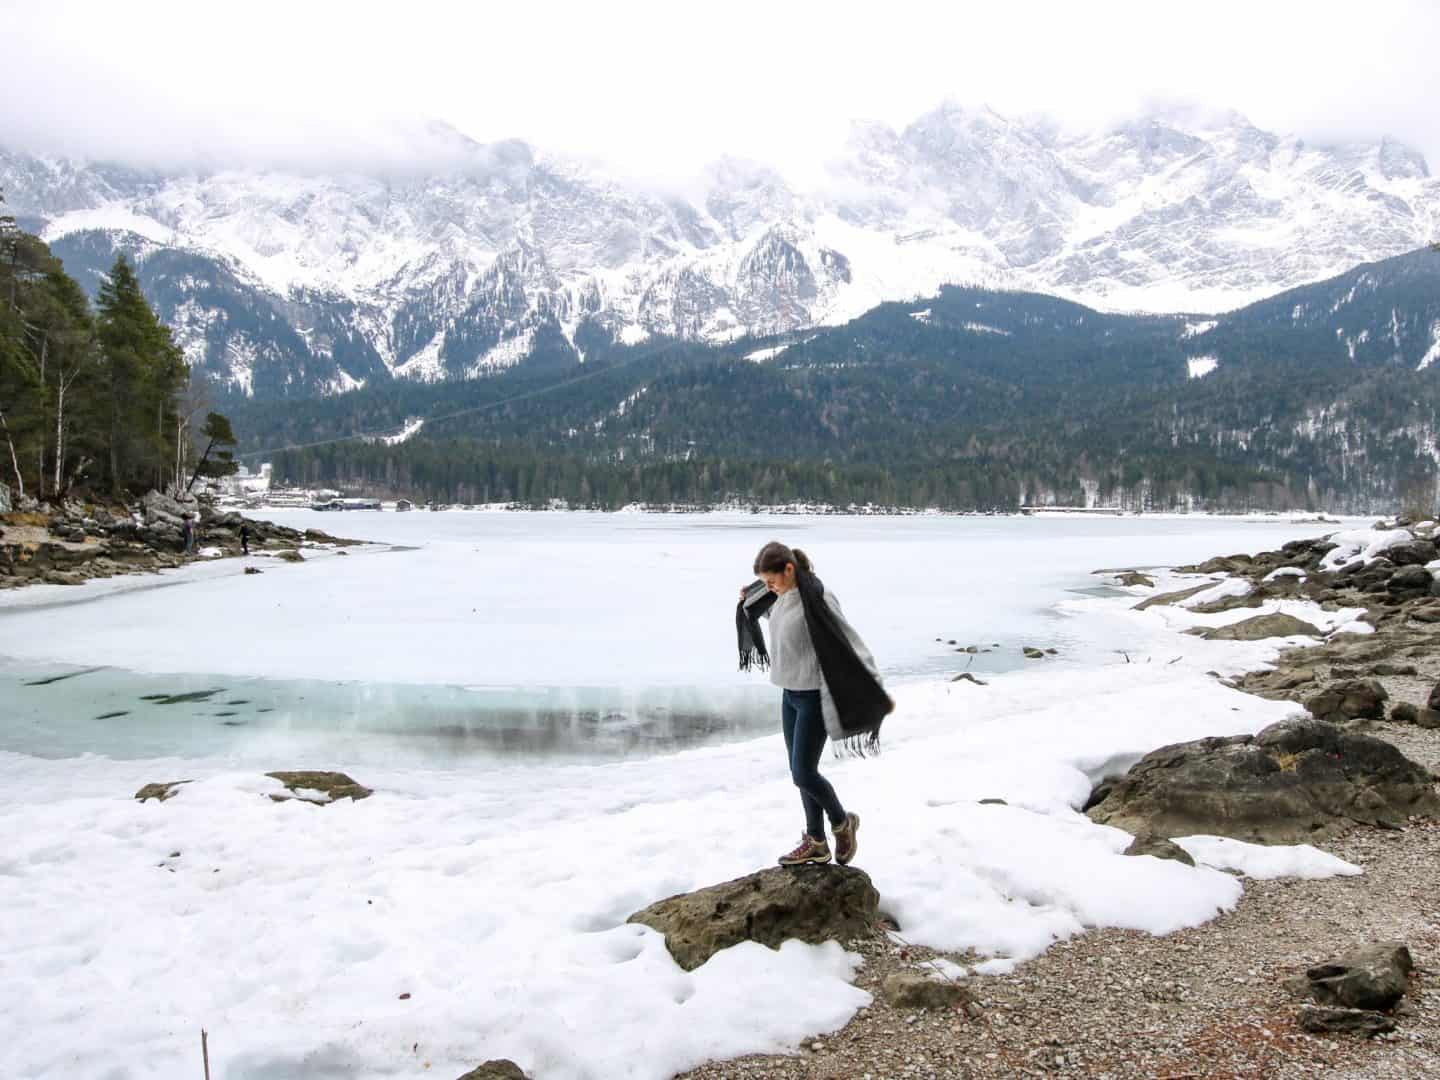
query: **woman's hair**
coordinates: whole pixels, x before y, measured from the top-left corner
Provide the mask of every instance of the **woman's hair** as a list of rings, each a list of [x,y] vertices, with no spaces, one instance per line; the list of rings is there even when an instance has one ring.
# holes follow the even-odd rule
[[[753,573],[783,573],[787,563],[794,563],[798,569],[813,573],[813,567],[808,556],[799,548],[792,548],[777,541],[771,541],[763,546],[756,557],[753,569]]]

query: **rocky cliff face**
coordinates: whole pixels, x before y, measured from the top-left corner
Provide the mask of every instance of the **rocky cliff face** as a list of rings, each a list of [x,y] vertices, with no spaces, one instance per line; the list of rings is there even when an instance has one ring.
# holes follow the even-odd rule
[[[884,300],[932,294],[942,283],[965,282],[1049,292],[1112,308],[1203,311],[1224,309],[1424,244],[1440,230],[1440,187],[1417,152],[1391,140],[1323,147],[1257,129],[1237,114],[1160,113],[1100,132],[1065,133],[1046,123],[946,105],[900,130],[857,124],[821,183],[801,192],[765,165],[722,158],[685,198],[642,190],[514,141],[484,147],[444,131],[444,165],[403,175],[296,175],[262,171],[167,173],[0,151],[0,183],[22,224],[40,231],[76,274],[94,284],[118,251],[135,258],[144,286],[192,360],[232,392],[260,398],[336,393],[387,378],[470,378],[526,359],[542,340],[580,364],[606,342],[668,336],[715,341],[846,321]]]

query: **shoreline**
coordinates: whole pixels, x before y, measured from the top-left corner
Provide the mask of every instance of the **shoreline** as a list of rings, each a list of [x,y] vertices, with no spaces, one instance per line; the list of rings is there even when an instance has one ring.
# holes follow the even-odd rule
[[[313,529],[301,530],[216,509],[193,500],[183,504],[153,491],[135,506],[69,502],[47,510],[15,510],[0,514],[0,590],[13,590],[35,585],[78,586],[86,582],[120,576],[144,575],[247,556],[242,550],[240,528],[249,527],[249,556],[303,562],[302,548],[342,549],[363,544]],[[186,520],[193,518],[193,534],[187,551],[184,530]]]
[[[1376,940],[1406,941],[1422,974],[1433,978],[1440,942],[1436,895],[1440,887],[1440,820],[1415,819],[1399,830],[1351,824],[1311,846],[1362,867],[1359,876],[1244,878],[1244,891],[1235,907],[1193,927],[1161,935],[1095,926],[1054,944],[1008,973],[960,979],[972,999],[963,1008],[931,1011],[897,1007],[886,1001],[881,985],[894,974],[951,970],[973,958],[915,946],[898,934],[881,932],[852,945],[865,959],[854,983],[874,995],[842,1028],[805,1039],[797,1053],[749,1055],[684,1071],[675,1080],[871,1078],[917,1075],[974,1078],[1059,1075],[1114,1078],[1326,1075],[1356,1080],[1440,1075],[1440,994],[1427,993],[1423,976],[1397,1008],[1399,1030],[1372,1038],[1305,1032],[1295,1022],[1299,998],[1284,985],[1315,964]],[[1283,649],[1273,664],[1218,682],[1240,692],[1289,701],[1312,700],[1333,678],[1273,680],[1327,649],[1322,645]],[[1333,637],[1360,640],[1382,656],[1384,639],[1416,625],[1389,593],[1336,596],[1334,590],[1311,588],[1327,608],[1362,607],[1374,634],[1332,631]],[[1348,726],[1396,745],[1440,782],[1440,727],[1393,719],[1388,711],[1380,718],[1356,718]],[[1249,575],[1253,589],[1229,589],[1228,611],[1239,613],[1249,591],[1274,579],[1221,555],[1200,565],[1172,568],[1174,578],[1211,581],[1213,615],[1226,611],[1225,584]],[[1413,700],[1440,679],[1439,621],[1425,651],[1409,648],[1413,672],[1372,676],[1395,695]],[[1131,596],[1156,598],[1164,592],[1154,583],[1129,585]]]

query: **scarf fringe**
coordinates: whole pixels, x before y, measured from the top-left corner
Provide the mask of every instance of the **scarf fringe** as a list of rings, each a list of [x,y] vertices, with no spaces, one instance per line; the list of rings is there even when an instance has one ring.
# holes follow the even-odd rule
[[[881,752],[880,737],[880,730],[877,726],[873,731],[859,733],[840,740],[832,740],[833,751],[835,758],[860,758],[879,757]]]
[[[757,649],[751,649],[741,654],[739,664],[739,670],[747,672],[752,670],[765,671],[769,669],[770,663],[768,655]]]

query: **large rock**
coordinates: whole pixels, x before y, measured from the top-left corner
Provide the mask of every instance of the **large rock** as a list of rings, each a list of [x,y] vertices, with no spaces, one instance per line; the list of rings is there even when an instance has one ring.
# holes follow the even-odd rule
[[[1312,624],[1283,613],[1270,613],[1249,618],[1224,626],[1201,631],[1198,635],[1207,640],[1223,640],[1252,641],[1275,637],[1305,636],[1324,637],[1324,632]]]
[[[526,1074],[512,1061],[508,1059],[496,1059],[488,1061],[460,1076],[457,1080],[528,1080]]]
[[[1253,736],[1210,738],[1167,746],[1146,755],[1086,810],[1091,819],[1135,833],[1170,837],[1203,833],[1256,842],[1308,841],[1334,832],[1349,822],[1399,827],[1412,815],[1440,816],[1440,805],[1429,770],[1403,756],[1393,745],[1365,735],[1346,732],[1331,724],[1308,718],[1282,721]]]
[[[1335,960],[1309,968],[1306,973],[1311,994],[1319,1004],[1359,1009],[1390,1010],[1409,990],[1409,978],[1414,970],[1413,960],[1406,946],[1398,942],[1384,942],[1360,948]]]
[[[830,940],[846,941],[869,934],[877,918],[879,895],[865,872],[835,865],[814,865],[767,869],[731,881],[662,900],[632,915],[627,922],[647,925],[663,934],[670,953],[683,970],[694,970],[719,951],[748,939],[777,949],[784,940],[796,939],[814,944]]]
[[[1391,574],[1386,583],[1387,591],[1397,599],[1427,596],[1431,594],[1432,574],[1422,565],[1406,565],[1398,568]]]
[[[1263,589],[1258,588],[1244,594],[1232,594],[1201,604],[1191,605],[1190,610],[1198,614],[1214,614],[1241,608],[1253,608],[1261,606],[1266,597]]]
[[[1317,676],[1313,668],[1303,667],[1298,668],[1280,667],[1274,670],[1249,672],[1230,684],[1249,693],[1274,699],[1296,698],[1296,690],[1313,691]]]
[[[1243,573],[1250,568],[1254,560],[1249,554],[1238,554],[1226,557],[1217,556],[1197,565],[1182,566],[1175,568],[1178,573],[1187,574],[1191,573],[1212,574],[1216,573],[1233,574]]]
[[[1393,1018],[1374,1011],[1320,1006],[1305,1006],[1300,1009],[1297,1018],[1300,1027],[1305,1031],[1316,1034],[1329,1033],[1342,1033],[1357,1034],[1369,1037],[1394,1031],[1397,1025]]]
[[[1146,610],[1154,606],[1167,606],[1172,605],[1213,587],[1217,582],[1209,581],[1199,585],[1150,597],[1134,605],[1134,610]]]
[[[266,776],[279,780],[291,793],[290,795],[270,794],[272,801],[281,802],[296,799],[320,805],[324,805],[342,798],[349,798],[354,801],[369,797],[374,791],[361,785],[344,773],[323,771],[281,771],[267,773]]]
[[[1351,679],[1338,682],[1305,699],[1304,704],[1307,710],[1318,719],[1338,724],[1360,719],[1382,719],[1384,715],[1384,703],[1388,698],[1388,691],[1375,679]]]
[[[198,503],[192,499],[182,502],[157,491],[152,490],[143,497],[141,503],[142,512],[148,525],[165,525],[177,528],[181,527],[186,515],[198,515]]]
[[[1423,566],[1437,558],[1437,546],[1429,540],[1418,539],[1393,545],[1384,551],[1386,556],[1395,566]]]
[[[1195,863],[1193,858],[1189,853],[1169,839],[1148,833],[1137,835],[1124,852],[1125,856],[1138,856],[1145,855],[1161,859],[1177,861],[1193,867]]]

